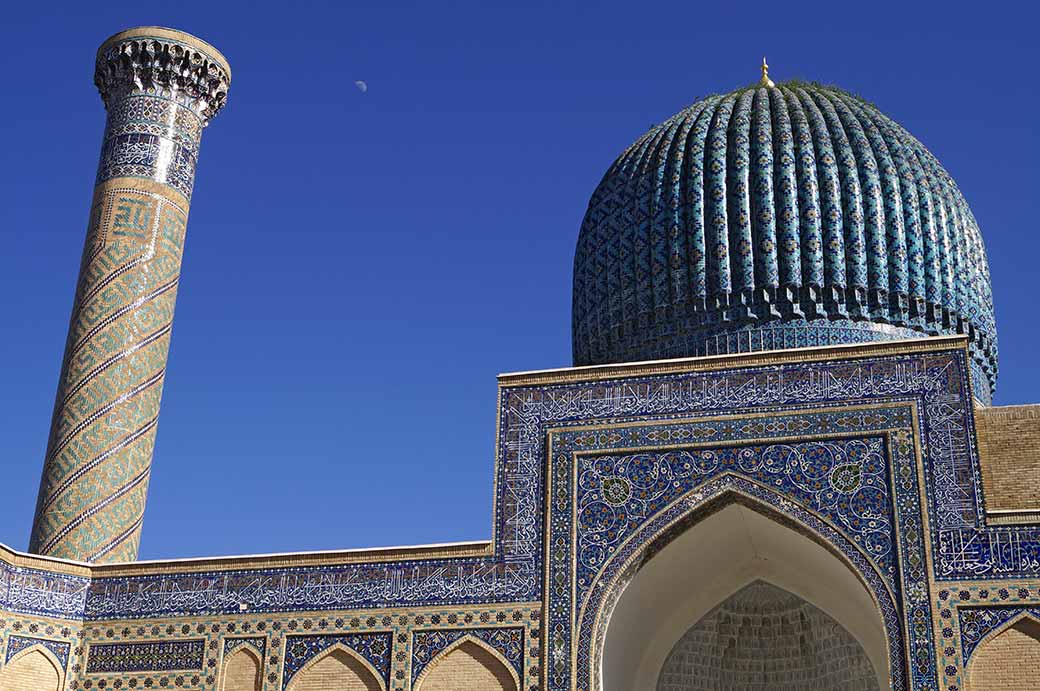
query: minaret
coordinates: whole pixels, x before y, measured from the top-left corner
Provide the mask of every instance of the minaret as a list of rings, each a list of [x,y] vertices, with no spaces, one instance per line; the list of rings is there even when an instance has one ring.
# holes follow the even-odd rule
[[[189,210],[202,130],[225,103],[231,74],[226,59],[212,46],[188,34],[164,28],[140,27],[117,33],[98,49],[94,79],[108,112],[79,276],[30,544],[30,552],[90,562],[133,561],[137,556]]]

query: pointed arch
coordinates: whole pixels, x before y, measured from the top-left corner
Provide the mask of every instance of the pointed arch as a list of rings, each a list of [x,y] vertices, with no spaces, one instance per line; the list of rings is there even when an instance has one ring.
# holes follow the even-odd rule
[[[317,655],[297,671],[290,681],[286,691],[326,691],[331,688],[340,691],[385,691],[385,685],[378,672],[368,661],[351,649],[341,643],[336,643]]]
[[[773,691],[800,691],[804,689],[843,689],[861,691],[877,691],[881,688],[878,674],[859,641],[843,626],[813,604],[765,580],[759,579],[744,587],[721,602],[691,625],[674,644],[661,667],[654,687],[659,691],[688,691],[718,689],[758,688],[761,683]]]
[[[854,543],[813,514],[795,511],[789,500],[768,488],[735,476],[720,478],[715,491],[703,493],[665,525],[648,527],[630,536],[630,545],[618,547],[625,560],[610,557],[588,590],[597,594],[582,605],[578,615],[579,639],[590,641],[587,672],[591,690],[602,691],[630,688],[654,688],[658,674],[670,648],[691,625],[716,605],[756,579],[767,580],[817,606],[851,632],[861,643],[876,671],[881,688],[904,688],[905,674],[902,629],[893,595],[878,570]],[[732,563],[719,552],[736,539],[746,539],[749,520],[762,532],[759,542],[741,561]],[[686,576],[686,582],[637,588],[654,570],[660,575]],[[685,555],[683,565],[666,564],[665,554]],[[679,601],[659,597],[659,592],[675,592],[687,599]],[[734,510],[742,514],[740,521],[732,521]],[[650,606],[658,606],[653,615],[646,612]],[[798,548],[797,558],[787,551]],[[730,523],[718,525],[721,516]],[[810,563],[821,572],[806,568]],[[691,570],[701,569],[695,578]],[[628,631],[618,638],[617,631]]]
[[[988,634],[979,642],[966,665],[965,676],[968,682],[965,691],[986,691],[999,688],[1003,691],[1034,691],[1040,687],[1040,668],[1030,662],[1040,658],[1040,620],[1029,613],[1022,613]]]
[[[241,644],[223,662],[221,684],[219,688],[223,691],[261,691],[262,685],[263,660],[259,652],[251,644]]]
[[[519,691],[520,680],[512,665],[494,648],[472,635],[466,635],[451,644],[433,658],[416,680],[413,691]]]
[[[61,691],[64,687],[64,677],[65,671],[56,656],[43,645],[33,645],[13,656],[0,672],[0,680],[3,691]]]

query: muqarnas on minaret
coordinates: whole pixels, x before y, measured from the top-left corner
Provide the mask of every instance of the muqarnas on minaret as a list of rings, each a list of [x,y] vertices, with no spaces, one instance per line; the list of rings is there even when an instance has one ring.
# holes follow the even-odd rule
[[[202,131],[225,103],[230,82],[230,70],[224,57],[214,47],[186,33],[157,27],[142,27],[118,33],[103,43],[97,54],[95,80],[108,113],[75,300],[69,330],[30,545],[34,553],[92,562],[130,561],[137,558],[190,203]]]

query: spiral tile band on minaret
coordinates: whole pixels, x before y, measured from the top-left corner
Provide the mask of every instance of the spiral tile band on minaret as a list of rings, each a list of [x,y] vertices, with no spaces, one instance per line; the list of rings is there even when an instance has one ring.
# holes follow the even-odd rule
[[[63,362],[30,545],[33,553],[91,562],[132,561],[137,556],[181,264],[187,220],[202,130],[224,105],[231,78],[226,59],[210,45],[186,33],[157,27],[142,27],[120,32],[103,43],[97,53],[95,81],[108,112],[82,262]]]

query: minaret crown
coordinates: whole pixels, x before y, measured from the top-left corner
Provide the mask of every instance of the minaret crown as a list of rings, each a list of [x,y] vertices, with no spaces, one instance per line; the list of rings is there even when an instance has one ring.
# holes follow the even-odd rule
[[[202,40],[183,32],[157,27],[140,27],[118,33],[104,42],[97,52],[94,81],[107,108],[132,94],[150,94],[173,100],[197,113],[205,124],[224,106],[230,84],[231,74],[227,61],[217,50]]]

